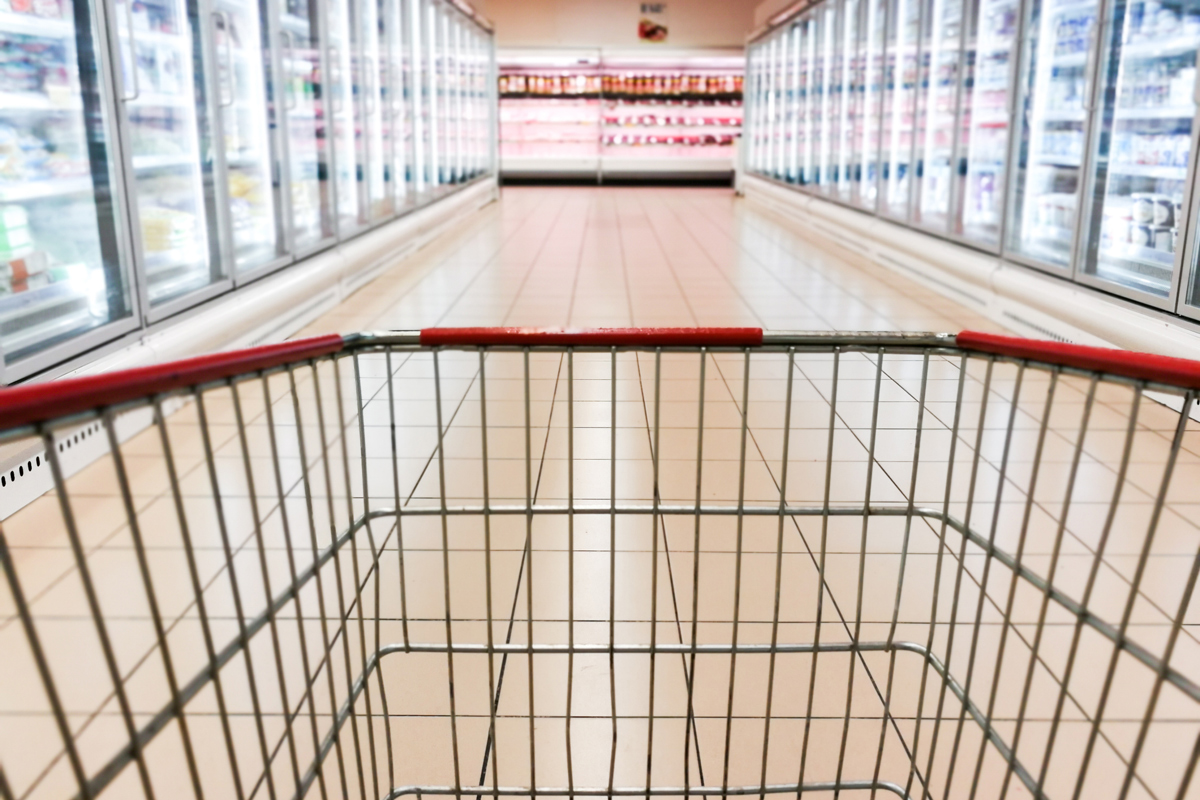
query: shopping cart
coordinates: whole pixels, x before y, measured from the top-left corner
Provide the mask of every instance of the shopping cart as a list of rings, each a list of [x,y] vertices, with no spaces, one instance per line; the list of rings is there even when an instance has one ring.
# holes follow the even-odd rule
[[[125,372],[9,389],[0,395],[0,429],[20,459],[0,479],[11,492],[47,474],[53,490],[6,519],[0,539],[0,797],[391,798],[403,796],[714,796],[795,793],[923,798],[1171,798],[1200,797],[1193,776],[1200,751],[1200,610],[1193,596],[1200,562],[1194,489],[1200,446],[1190,414],[1200,382],[1200,364],[1173,359],[987,335],[771,333],[748,329],[545,330],[435,329],[314,338]]]

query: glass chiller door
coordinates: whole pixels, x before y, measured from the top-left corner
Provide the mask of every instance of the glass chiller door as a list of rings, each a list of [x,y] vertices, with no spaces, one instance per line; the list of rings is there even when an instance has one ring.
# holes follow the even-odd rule
[[[771,105],[772,109],[771,120],[772,131],[771,146],[771,175],[776,178],[783,178],[783,157],[785,145],[785,135],[786,97],[784,81],[784,38],[782,34],[776,34],[771,41]]]
[[[95,6],[73,7],[82,0],[42,0],[30,3],[12,3],[0,12],[0,41],[5,55],[0,86],[0,343],[5,361],[11,363],[132,314],[130,295],[118,242],[114,192],[115,162],[109,151],[114,126],[107,93],[100,84],[97,12]]]
[[[286,185],[290,209],[291,244],[294,252],[305,252],[334,235],[328,147],[326,133],[328,93],[322,70],[317,0],[283,0],[279,21],[281,49],[281,89],[287,158]]]
[[[990,247],[998,247],[1008,157],[1012,68],[1017,56],[1017,39],[1019,4],[1016,0],[980,0],[969,21],[959,123],[958,163],[954,233],[970,241]]]
[[[822,18],[823,74],[823,113],[824,129],[822,138],[821,187],[827,193],[834,193],[838,179],[837,160],[840,146],[841,73],[840,10],[836,2],[828,2],[820,13]]]
[[[800,123],[799,144],[800,179],[801,185],[811,185],[816,181],[813,147],[815,132],[814,128],[815,98],[813,83],[814,77],[814,22],[811,17],[801,20],[798,27],[800,38],[799,44],[800,56]]]
[[[1100,282],[1163,300],[1170,295],[1178,255],[1186,226],[1183,220],[1196,105],[1197,50],[1200,45],[1200,0],[1175,0],[1171,2],[1115,0],[1104,37],[1097,108],[1098,129],[1092,133],[1091,156],[1092,192],[1086,219],[1087,229],[1080,270]]]
[[[893,4],[889,15],[884,106],[884,169],[883,178],[884,192],[882,210],[889,215],[906,219],[909,212],[910,185],[912,170],[914,120],[916,109],[918,70],[918,38],[920,30],[921,10],[920,0],[892,0]]]
[[[779,117],[781,146],[776,176],[780,180],[791,181],[793,173],[794,131],[794,119],[795,109],[793,80],[793,62],[791,42],[792,32],[789,27],[779,33],[779,72],[781,105]]]
[[[383,23],[378,14],[379,6],[377,0],[354,0],[352,6],[355,25],[351,74],[354,80],[357,120],[355,135],[357,167],[361,209],[358,222],[362,224],[384,218],[391,212],[385,185],[385,161],[383,153],[383,92],[380,75],[383,64],[381,44],[386,45]]]
[[[868,53],[868,23],[867,14],[871,5],[870,0],[861,0],[855,13],[853,38],[849,45],[853,54],[850,63],[850,95],[849,126],[846,164],[849,195],[846,199],[859,204],[864,176],[863,163],[865,143],[864,135],[865,127],[866,101],[865,81],[867,77],[866,60]]]
[[[412,128],[412,162],[410,168],[413,176],[412,185],[415,199],[423,197],[429,188],[428,171],[428,91],[424,36],[424,16],[425,0],[403,0],[406,13],[408,41],[408,62],[411,66],[409,87]]]
[[[810,94],[810,129],[812,137],[813,169],[814,183],[819,186],[827,182],[828,160],[827,130],[826,126],[828,93],[826,84],[828,72],[827,64],[828,52],[827,32],[828,28],[828,20],[825,14],[819,11],[813,15],[811,31],[813,38],[812,63],[810,74],[812,78],[812,88]]]
[[[274,183],[275,157],[272,136],[277,110],[275,97],[267,92],[268,51],[258,3],[253,0],[214,0],[212,10],[220,140],[223,144],[226,198],[234,263],[239,271],[251,270],[273,261],[283,252],[276,191]]]
[[[836,76],[834,85],[837,101],[834,105],[837,116],[837,135],[834,153],[835,195],[843,200],[849,201],[852,193],[851,166],[853,162],[852,145],[854,137],[853,122],[856,114],[857,90],[856,70],[858,13],[859,0],[842,0],[840,25],[836,29],[837,41],[835,63]]]
[[[860,154],[857,169],[859,173],[859,190],[856,196],[857,204],[868,209],[875,209],[878,192],[879,170],[879,150],[881,142],[884,80],[885,76],[884,48],[886,32],[887,0],[864,0],[866,4],[866,19],[863,25],[860,49],[860,60],[865,73],[862,84],[863,91]]]
[[[791,183],[798,183],[801,178],[800,153],[801,147],[803,106],[801,94],[801,29],[799,24],[792,24],[787,41],[788,57],[788,89],[789,107],[788,118],[790,143],[788,153],[787,180]]]
[[[455,16],[450,19],[450,30],[452,46],[452,85],[453,89],[451,118],[453,123],[454,155],[451,170],[452,182],[458,184],[464,179],[464,157],[466,152],[464,134],[465,115],[464,92],[464,66],[463,27],[460,20]]]
[[[128,184],[137,208],[135,232],[146,301],[152,308],[173,301],[226,279],[219,255],[212,146],[212,122],[203,82],[194,69],[205,61],[201,54],[200,15],[186,0],[125,0],[115,5],[115,23],[121,56],[122,100],[132,177]]]
[[[334,163],[334,179],[338,234],[344,237],[354,232],[359,224],[359,203],[357,163],[356,131],[358,123],[356,106],[355,77],[352,68],[353,44],[350,36],[349,0],[324,0],[323,4],[326,10],[328,81]]]
[[[915,222],[942,232],[947,230],[949,217],[954,136],[957,120],[960,50],[962,31],[962,0],[927,0],[924,12],[920,62],[921,68],[915,141],[918,181],[918,201],[913,216]]]
[[[411,147],[410,88],[411,59],[406,39],[408,24],[402,0],[386,0],[387,17],[391,22],[389,29],[389,62],[391,66],[388,94],[389,100],[389,128],[391,165],[390,170],[394,205],[397,211],[408,208],[412,201],[410,193],[411,183],[410,151]]]
[[[1019,150],[1007,224],[1006,251],[1026,257],[1046,266],[1069,269],[1083,175],[1084,140],[1088,116],[1089,72],[1093,66],[1099,5],[1093,0],[1030,0],[1023,44],[1022,70],[1018,84],[1018,114]]]
[[[441,151],[440,144],[441,128],[439,121],[440,104],[438,93],[440,89],[439,58],[439,44],[437,34],[437,9],[433,0],[421,0],[423,19],[422,53],[424,58],[424,130],[426,161],[426,185],[428,191],[436,191],[441,182],[439,172],[441,161]]]

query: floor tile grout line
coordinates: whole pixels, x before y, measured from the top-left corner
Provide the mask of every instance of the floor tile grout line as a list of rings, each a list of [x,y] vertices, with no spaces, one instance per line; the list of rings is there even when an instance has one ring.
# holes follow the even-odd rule
[[[681,643],[683,642],[682,625],[678,611],[679,607],[669,543],[666,532],[666,521],[665,516],[661,521],[665,557],[677,630]],[[625,278],[627,299],[631,324],[637,326],[628,276],[628,264],[625,254],[626,239],[620,226],[620,209],[617,213],[622,268]],[[701,786],[705,784],[699,735],[695,715],[690,712],[689,717],[692,739],[694,744],[697,773]],[[650,447],[653,452],[649,414],[646,403],[644,382],[641,377],[640,354],[635,354],[635,362],[638,368],[638,383],[642,400],[643,415],[646,421],[646,432]],[[689,669],[688,659],[681,653],[680,660],[685,685],[693,686],[695,676]],[[694,311],[681,292],[681,296],[687,305],[692,318],[696,319]],[[651,489],[657,495],[660,489],[656,486]],[[653,534],[656,539],[658,535],[657,523]],[[685,746],[688,732],[685,722]],[[659,458],[658,454],[652,453],[652,457]],[[689,781],[689,776],[685,775],[685,782]],[[688,769],[689,765],[685,763],[684,770]],[[647,216],[643,208],[643,216]]]

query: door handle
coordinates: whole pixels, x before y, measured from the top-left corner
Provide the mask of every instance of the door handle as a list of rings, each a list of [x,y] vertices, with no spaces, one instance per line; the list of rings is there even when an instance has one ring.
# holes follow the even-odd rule
[[[340,49],[336,46],[330,46],[327,51],[327,57],[329,61],[329,95],[332,99],[332,108],[334,112],[340,112],[344,107],[344,99],[342,95],[342,73],[340,59]]]
[[[298,103],[293,88],[293,77],[291,72],[294,62],[294,40],[290,31],[284,30],[279,33],[283,46],[284,70],[284,108],[289,111],[296,108]]]
[[[233,72],[232,46],[231,42],[232,34],[230,19],[226,12],[218,10],[213,12],[214,32],[219,31],[218,22],[224,29],[224,45],[221,49],[224,55],[223,61],[226,73],[229,95],[228,101],[218,96],[219,107],[231,107],[235,100],[235,80]]]
[[[375,66],[375,60],[370,57],[364,56],[362,60],[363,68],[362,86],[364,93],[364,110],[367,115],[373,115],[377,109],[376,89],[378,82]]]
[[[132,5],[133,0],[126,0],[127,16],[126,25],[132,63],[131,66],[133,94],[121,97],[124,102],[134,102],[140,97],[140,80],[138,72],[138,60],[135,30],[133,22]]]
[[[1198,105],[1200,105],[1200,50],[1198,50],[1196,62],[1198,78],[1194,83],[1194,102]]]
[[[1102,7],[1098,7],[1094,25],[1095,29],[1089,38],[1089,49],[1085,60],[1084,75],[1084,86],[1082,102],[1083,109],[1089,113],[1094,110],[1093,92],[1097,82],[1095,73],[1098,69],[1097,64],[1099,51],[1103,44],[1102,38],[1104,31],[1104,15]]]

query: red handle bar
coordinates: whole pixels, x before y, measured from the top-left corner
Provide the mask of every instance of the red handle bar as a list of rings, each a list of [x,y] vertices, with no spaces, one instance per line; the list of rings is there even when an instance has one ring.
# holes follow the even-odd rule
[[[1110,374],[1176,386],[1187,389],[1200,389],[1200,362],[1188,359],[1120,350],[968,331],[957,334],[956,345],[965,350],[1001,355]]]
[[[157,394],[334,353],[343,349],[344,341],[340,334],[317,337],[207,355],[149,366],[82,377],[14,387],[0,390],[0,430],[15,428],[35,422],[54,419]]]
[[[764,332],[759,328],[734,328],[712,327],[682,328],[611,328],[589,329],[528,328],[517,327],[499,328],[470,327],[466,328],[428,328],[420,331],[420,345],[425,346],[577,346],[585,347],[628,346],[670,347],[674,346],[749,347],[762,346]]]
[[[329,335],[240,350],[217,353],[142,368],[16,387],[0,390],[0,431],[180,389],[336,353],[346,346],[342,335]],[[527,346],[756,347],[765,344],[788,344],[788,334],[766,334],[758,328],[622,328],[583,330],[519,328],[429,328],[411,339],[422,346]],[[964,350],[1008,356],[1200,390],[1200,362],[1178,358],[967,331],[957,335],[956,345]],[[802,338],[808,344],[819,342],[820,334],[805,334]]]

